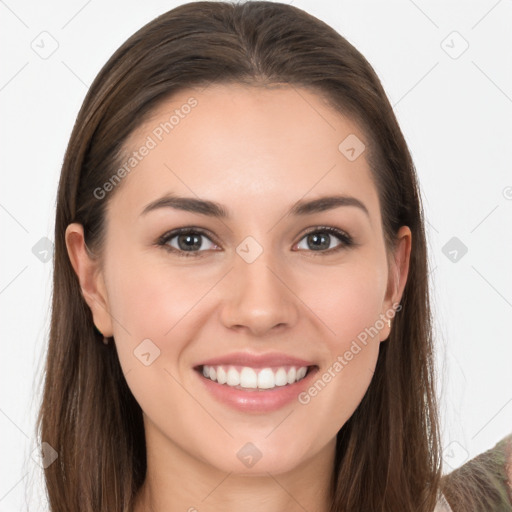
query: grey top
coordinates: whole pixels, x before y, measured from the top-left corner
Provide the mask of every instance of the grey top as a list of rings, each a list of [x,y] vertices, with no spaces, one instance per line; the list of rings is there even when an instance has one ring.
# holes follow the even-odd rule
[[[443,488],[444,495],[440,494],[434,512],[454,512],[446,499],[451,499],[454,506],[461,510],[467,510],[474,505],[473,499],[479,502],[479,510],[485,508],[486,512],[512,512],[512,433],[501,440],[492,448],[480,454],[445,476],[445,484]]]

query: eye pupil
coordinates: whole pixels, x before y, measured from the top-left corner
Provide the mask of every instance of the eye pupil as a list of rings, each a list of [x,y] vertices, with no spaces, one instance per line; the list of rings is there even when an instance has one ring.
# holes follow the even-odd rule
[[[325,234],[317,234],[316,233],[308,235],[308,243],[310,243],[311,242],[313,247],[322,249],[328,249],[330,244],[329,237],[329,235]],[[323,237],[325,243],[318,243]]]
[[[183,234],[178,236],[178,244],[181,250],[194,249],[200,249],[201,243],[200,235]],[[183,240],[185,242],[182,244]]]

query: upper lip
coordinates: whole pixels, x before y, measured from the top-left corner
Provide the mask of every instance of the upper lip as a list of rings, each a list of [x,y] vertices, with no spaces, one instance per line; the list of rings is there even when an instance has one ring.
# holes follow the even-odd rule
[[[313,362],[309,361],[282,353],[275,353],[257,354],[245,352],[236,352],[202,361],[195,366],[195,368],[206,365],[210,366],[231,365],[245,366],[259,368],[285,366],[294,366],[301,367],[314,366]]]

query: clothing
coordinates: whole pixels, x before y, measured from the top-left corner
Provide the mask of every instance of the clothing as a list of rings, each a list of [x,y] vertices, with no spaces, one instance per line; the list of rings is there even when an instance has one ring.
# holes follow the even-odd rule
[[[497,443],[494,447],[478,455],[450,473],[443,477],[442,490],[443,494],[433,512],[512,512],[512,433]],[[442,497],[447,503],[442,503]]]

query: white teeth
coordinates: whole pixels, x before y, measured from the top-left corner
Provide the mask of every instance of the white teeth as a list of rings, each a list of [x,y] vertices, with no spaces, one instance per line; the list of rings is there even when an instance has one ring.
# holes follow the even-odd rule
[[[287,373],[285,369],[283,368],[279,368],[275,375],[275,382],[276,386],[283,386],[287,384]]]
[[[275,379],[274,372],[270,368],[266,368],[259,371],[257,378],[257,387],[261,389],[269,389],[275,387]]]
[[[307,372],[307,367],[288,367],[287,371],[283,366],[277,369],[273,368],[269,368],[256,369],[249,367],[241,367],[240,372],[233,366],[228,366],[226,372],[226,366],[212,366],[204,365],[202,370],[205,377],[220,384],[225,384],[232,387],[239,387],[251,389],[271,389],[276,387],[294,383],[304,378]]]
[[[225,384],[227,381],[227,375],[223,367],[217,367],[217,382],[220,384]]]
[[[292,384],[296,379],[296,369],[295,367],[291,367],[288,372],[287,376],[287,380],[288,384]]]
[[[230,386],[236,386],[240,385],[240,376],[239,372],[235,369],[230,367],[227,373],[227,380],[226,384]]]
[[[306,375],[307,369],[306,367],[301,367],[297,372],[297,380],[299,380],[303,378]]]
[[[240,373],[240,386],[247,388],[258,388],[258,377],[254,369],[247,367],[243,367]]]

